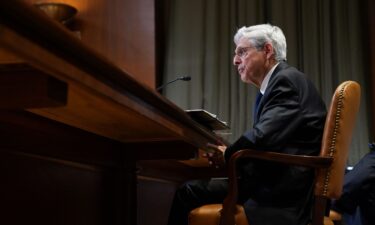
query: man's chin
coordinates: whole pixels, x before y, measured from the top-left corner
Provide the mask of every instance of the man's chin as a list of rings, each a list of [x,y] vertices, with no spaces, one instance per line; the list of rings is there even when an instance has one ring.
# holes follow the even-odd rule
[[[245,75],[240,74],[240,78],[243,82],[248,83],[249,81]]]

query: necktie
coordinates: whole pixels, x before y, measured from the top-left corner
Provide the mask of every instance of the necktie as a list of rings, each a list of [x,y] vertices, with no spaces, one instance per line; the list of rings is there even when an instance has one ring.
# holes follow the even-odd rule
[[[261,92],[259,92],[256,97],[256,98],[254,106],[253,117],[253,121],[257,120],[256,119],[256,117],[258,110],[259,104],[263,95]]]

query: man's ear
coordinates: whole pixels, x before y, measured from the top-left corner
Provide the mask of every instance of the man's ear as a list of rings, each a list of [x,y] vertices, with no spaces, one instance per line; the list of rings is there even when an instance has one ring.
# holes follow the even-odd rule
[[[274,54],[274,50],[273,47],[271,43],[268,42],[264,44],[264,50],[266,54],[267,59],[269,59],[273,57],[275,53]]]

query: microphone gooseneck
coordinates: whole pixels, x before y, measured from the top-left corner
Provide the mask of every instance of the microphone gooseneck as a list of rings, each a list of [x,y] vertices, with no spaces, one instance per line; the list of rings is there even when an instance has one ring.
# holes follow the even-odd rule
[[[184,76],[180,77],[180,80],[186,81],[190,81],[191,79],[191,77],[189,76]]]
[[[156,89],[158,91],[162,89],[168,85],[179,80],[186,81],[190,81],[191,79],[191,77],[189,76],[184,76],[177,78],[164,84],[160,86]]]

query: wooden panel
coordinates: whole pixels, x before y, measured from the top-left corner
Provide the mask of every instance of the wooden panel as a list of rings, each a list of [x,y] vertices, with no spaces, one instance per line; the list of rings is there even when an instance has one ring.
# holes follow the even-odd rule
[[[121,144],[112,140],[78,129],[35,115],[31,113],[19,110],[0,110],[0,148],[5,149],[10,149],[16,151],[20,151],[31,154],[43,155],[45,156],[78,162],[98,165],[111,166],[115,166],[121,162],[120,157],[122,152],[131,152],[132,150]]]
[[[129,164],[139,150],[147,156],[147,149],[153,154],[159,151],[171,152],[158,157],[169,157],[173,155],[178,158],[176,154],[186,155],[183,143],[168,144],[163,148],[162,143],[154,145],[145,143],[141,145],[116,143],[108,139],[43,118],[24,111],[0,110],[0,177],[2,177],[2,190],[6,197],[1,195],[3,204],[10,206],[4,211],[8,214],[0,220],[4,223],[11,222],[6,224],[23,224],[29,221],[41,224],[135,224],[134,222],[122,223],[114,221],[135,218],[128,215],[137,207],[131,204],[128,210],[119,211],[116,205],[121,205],[118,198],[126,193],[125,189],[115,188],[122,184],[116,177],[119,171],[129,170],[129,177],[134,170]],[[209,170],[197,170],[173,160],[161,160],[159,161],[144,161],[138,164],[137,171],[141,176],[137,183],[138,192],[139,225],[148,225],[150,220],[154,220],[154,224],[164,224],[168,215],[170,201],[173,195],[174,184],[169,181],[161,181],[160,177],[179,182],[188,179],[205,176]],[[27,221],[23,217],[11,220],[18,212],[28,216]],[[123,196],[123,204],[130,201],[131,197]],[[162,208],[155,209],[153,201],[157,201]],[[124,183],[125,188],[132,189],[129,183]],[[144,175],[152,176],[158,178],[145,178]],[[135,197],[134,190],[129,190]],[[170,150],[178,150],[173,154]],[[81,208],[77,214],[77,207]],[[124,176],[121,180],[128,177]],[[23,203],[20,207],[19,202]]]
[[[142,177],[138,179],[138,185],[137,193],[138,200],[137,202],[138,216],[137,225],[166,225],[168,217],[173,196],[177,185],[174,183],[158,179],[151,179]]]
[[[17,66],[14,68],[0,68],[0,109],[23,109],[30,108],[51,107],[62,106],[66,104],[67,98],[67,84],[40,71],[24,69]]]
[[[100,208],[100,196],[102,191],[100,187],[101,179],[95,175],[95,170],[86,170],[82,168],[68,168],[61,164],[42,160],[25,156],[19,156],[12,154],[7,154],[1,151],[0,166],[0,174],[2,178],[2,187],[1,192],[2,206],[2,215],[1,222],[5,224],[25,224],[37,222],[39,224],[74,224],[78,223],[83,224],[104,224],[104,218]],[[18,215],[21,211],[22,216]],[[71,189],[75,190],[73,193]]]
[[[66,106],[53,108],[49,107],[24,111],[0,110],[0,174],[3,179],[6,197],[1,196],[7,206],[7,217],[0,219],[3,224],[23,224],[27,223],[50,224],[120,224],[132,225],[137,224],[136,185],[136,175],[169,179],[179,182],[188,178],[205,175],[205,171],[218,172],[206,169],[207,160],[202,168],[193,166],[189,163],[176,161],[176,159],[189,159],[196,156],[198,148],[207,148],[207,143],[218,143],[215,135],[192,120],[185,112],[163,97],[152,88],[138,82],[120,66],[97,50],[95,46],[90,47],[85,41],[85,37],[110,43],[120,41],[115,33],[98,33],[99,37],[88,37],[97,33],[82,29],[83,42],[60,25],[50,20],[34,8],[20,0],[0,1],[0,47],[11,53],[14,57],[7,58],[7,66],[22,59],[22,66],[33,71],[40,71],[68,84],[68,97]],[[123,6],[120,0],[105,1],[93,0],[102,11],[97,11],[97,15],[90,15],[80,22],[82,26],[86,23],[93,24],[91,20],[101,29],[108,26],[109,21],[97,22],[95,16],[101,18],[102,14],[119,13]],[[118,50],[111,47],[107,44],[102,44],[103,52],[112,52],[111,56],[121,60],[127,58],[112,53]],[[139,217],[148,216],[148,210],[143,205]],[[132,38],[145,42],[136,32],[132,32]],[[134,65],[148,65],[142,60],[143,54]],[[82,0],[83,4],[87,3],[87,8],[79,10],[83,13],[90,5],[88,0]],[[131,45],[132,55],[141,50]],[[120,9],[110,10],[111,3]],[[17,214],[25,216],[12,221]],[[140,13],[136,20],[146,16]],[[119,52],[123,53],[121,44],[119,44]],[[150,160],[148,159],[170,159],[168,160]],[[112,19],[118,22],[116,15]],[[147,44],[141,46],[147,49]]]
[[[53,2],[60,2],[69,4],[79,9],[75,20],[72,25],[73,29],[80,32],[82,42],[95,50],[135,79],[151,88],[155,88],[155,19],[154,0],[58,0]],[[24,0],[30,4],[38,2],[51,2],[50,0]],[[8,56],[4,60],[9,61]]]
[[[197,146],[205,147],[209,139],[216,142],[213,134],[200,127],[193,121],[180,109],[157,93],[152,91],[136,82],[125,73],[84,45],[68,32],[43,16],[33,9],[27,13],[23,13],[24,17],[22,21],[18,16],[17,23],[11,18],[5,22],[22,29],[18,23],[27,25],[27,29],[21,31],[24,35],[29,36],[29,40],[10,30],[3,28],[0,36],[3,47],[8,49],[31,64],[32,66],[68,83],[69,87],[68,105],[58,109],[49,108],[31,111],[38,114],[94,133],[125,142],[134,141],[180,139]],[[6,3],[6,5],[16,11],[28,10],[27,6]],[[3,16],[14,16],[17,12],[8,15],[5,10]],[[27,23],[30,19],[34,21],[32,26]]]
[[[73,84],[70,85],[68,97],[69,100],[66,106],[57,108],[29,109],[30,111],[48,118],[58,121],[110,138],[125,142],[136,142],[148,140],[160,140],[171,139],[174,135],[166,129],[163,129],[157,121],[147,120],[142,114],[134,113],[133,109],[123,106],[104,97],[90,93],[83,89]]]
[[[119,189],[125,186],[119,183],[118,171],[110,168],[101,168],[94,166],[40,157],[33,155],[6,152],[0,149],[1,156],[0,161],[1,190],[0,194],[2,210],[1,223],[17,225],[26,224],[53,225],[80,224],[98,225],[117,224],[137,224],[133,221],[126,221],[132,218],[128,213],[134,213],[132,209],[120,211],[122,207],[118,207],[119,204],[125,204],[127,199],[121,197],[126,189]]]

